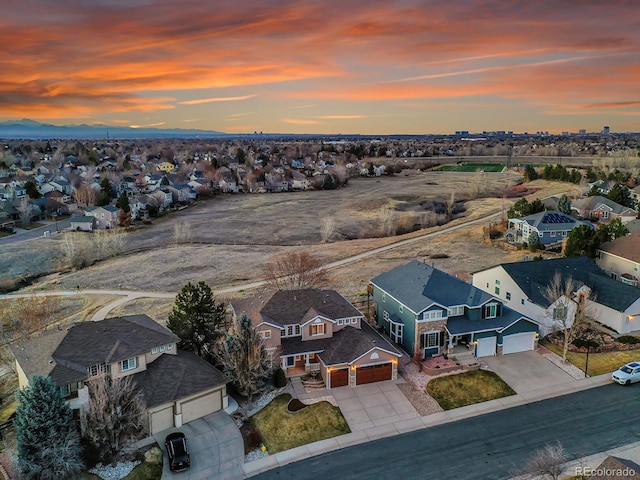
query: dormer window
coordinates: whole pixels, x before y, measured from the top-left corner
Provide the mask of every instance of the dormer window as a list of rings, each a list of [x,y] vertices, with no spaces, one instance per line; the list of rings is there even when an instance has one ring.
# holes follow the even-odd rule
[[[499,314],[499,304],[493,303],[492,304],[488,304],[483,307],[483,317],[486,318],[494,318],[498,316]]]
[[[317,336],[324,335],[325,333],[325,325],[322,323],[319,324],[311,325],[311,335],[313,336]]]
[[[166,346],[164,345],[162,346],[160,346],[159,350],[161,353],[166,351]]]
[[[90,377],[94,377],[99,375],[102,374],[107,374],[111,371],[109,365],[105,364],[96,364],[98,365],[93,365],[86,368],[87,372],[87,373]]]
[[[157,347],[153,347],[151,350],[151,354],[154,355],[158,353],[158,349]]]
[[[124,360],[120,362],[121,366],[121,371],[124,372],[132,370],[136,368],[137,368],[137,357],[131,357],[131,358]]]

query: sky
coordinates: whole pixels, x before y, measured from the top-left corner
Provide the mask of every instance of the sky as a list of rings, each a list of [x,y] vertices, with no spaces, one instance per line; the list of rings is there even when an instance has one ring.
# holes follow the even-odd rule
[[[30,119],[53,124],[100,124],[139,127],[202,129],[232,133],[421,134],[503,130],[518,132],[599,132],[605,124],[614,132],[640,132],[640,10],[637,0],[426,0],[414,1],[340,0],[304,0],[21,0],[4,7],[0,20],[0,121]]]

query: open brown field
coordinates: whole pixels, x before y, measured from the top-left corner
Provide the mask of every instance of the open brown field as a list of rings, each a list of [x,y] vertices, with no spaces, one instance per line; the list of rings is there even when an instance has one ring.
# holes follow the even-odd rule
[[[444,228],[438,226],[396,237],[340,240],[357,236],[364,229],[375,230],[382,222],[383,212],[390,209],[400,218],[417,214],[425,202],[448,200],[453,190],[457,200],[465,201],[466,211],[448,225],[452,225],[508,208],[513,201],[500,198],[506,188],[520,181],[516,174],[412,173],[406,176],[352,179],[347,187],[339,190],[275,194],[222,196],[163,218],[128,235],[125,253],[81,270],[53,276],[31,287],[40,289],[111,288],[169,291],[179,290],[187,281],[207,281],[214,289],[261,279],[263,267],[271,256],[291,250],[304,249],[328,263],[423,233]],[[521,254],[504,252],[482,244],[482,226],[476,226],[393,250],[334,270],[332,286],[351,298],[364,290],[370,277],[410,259],[421,258],[468,280],[470,272],[502,262],[519,260]],[[39,264],[35,257],[57,254],[59,238],[49,237],[13,246],[0,254],[0,262],[22,262],[38,271],[36,265],[46,268],[46,259]],[[570,184],[536,181],[529,185],[540,190],[532,197],[543,197],[573,188]],[[326,215],[335,219],[335,242],[321,243],[321,222]],[[182,223],[190,224],[190,242],[175,244],[174,225]],[[449,258],[430,259],[434,253]],[[494,197],[474,199],[487,195]]]

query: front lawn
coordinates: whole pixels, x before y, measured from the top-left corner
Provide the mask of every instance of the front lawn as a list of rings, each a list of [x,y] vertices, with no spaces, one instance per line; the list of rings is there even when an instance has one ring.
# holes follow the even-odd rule
[[[292,397],[288,393],[275,398],[268,405],[251,417],[253,424],[259,431],[267,450],[272,454],[328,438],[350,433],[350,429],[339,408],[332,405],[328,402],[321,402],[310,405],[294,413],[290,413],[287,409],[287,405]]]
[[[589,353],[588,375],[593,376],[613,372],[623,365],[635,361],[640,361],[640,350],[628,350],[622,351],[602,353]],[[567,351],[567,361],[584,371],[586,362],[586,353],[582,353]],[[558,355],[562,358],[562,347],[547,341],[543,339],[540,344]]]
[[[499,376],[492,372],[484,370],[476,370],[458,374],[436,378],[430,381],[427,385],[427,393],[436,400],[444,410],[448,410],[464,406],[487,401],[507,396],[514,395],[515,391],[504,382]]]

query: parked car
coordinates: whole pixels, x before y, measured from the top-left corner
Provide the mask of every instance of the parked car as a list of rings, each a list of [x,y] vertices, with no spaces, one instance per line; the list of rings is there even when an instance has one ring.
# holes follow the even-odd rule
[[[190,464],[190,455],[187,444],[187,440],[183,432],[175,432],[168,435],[165,440],[165,444],[169,459],[169,466],[171,471],[183,471],[189,468]]]
[[[611,376],[612,380],[622,385],[627,385],[640,381],[640,362],[633,362],[625,365],[621,367],[617,370],[613,372]]]
[[[11,234],[15,233],[15,229],[9,226],[2,226],[1,228],[0,226],[0,231],[6,232]]]

